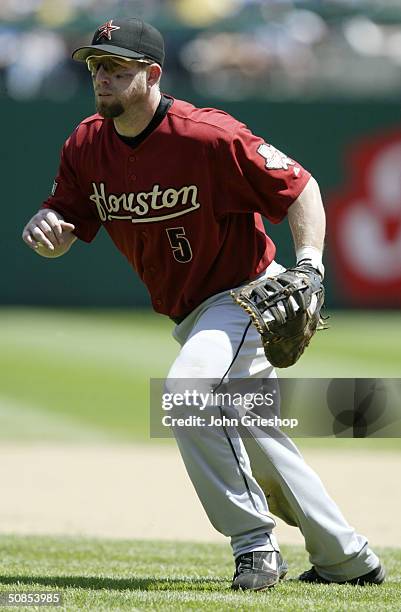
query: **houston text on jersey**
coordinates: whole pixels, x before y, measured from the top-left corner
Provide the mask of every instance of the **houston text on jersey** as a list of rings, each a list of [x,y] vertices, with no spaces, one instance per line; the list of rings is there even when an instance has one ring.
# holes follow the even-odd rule
[[[104,181],[99,184],[92,182],[93,192],[89,197],[91,201],[95,203],[101,221],[112,220],[130,220],[134,223],[153,222],[179,216],[195,210],[201,206],[198,200],[198,187],[194,185],[184,186],[179,189],[171,188],[161,190],[159,184],[155,184],[152,190],[148,192],[113,194],[107,194]],[[152,215],[152,211],[162,211],[159,215]]]

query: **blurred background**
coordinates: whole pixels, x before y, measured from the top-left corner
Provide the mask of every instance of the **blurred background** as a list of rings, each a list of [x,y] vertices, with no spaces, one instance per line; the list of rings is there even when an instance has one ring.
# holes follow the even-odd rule
[[[103,235],[90,247],[79,245],[64,261],[44,262],[33,256],[18,239],[21,227],[49,193],[57,168],[61,144],[82,118],[93,112],[91,84],[85,67],[70,60],[71,50],[89,42],[97,26],[109,18],[136,15],[153,23],[163,31],[168,52],[162,86],[166,93],[187,99],[197,105],[222,108],[248,124],[252,130],[303,164],[319,180],[327,209],[329,224],[326,253],[328,305],[332,308],[398,308],[401,304],[401,122],[401,3],[397,0],[324,0],[318,1],[258,0],[56,0],[3,0],[0,7],[0,107],[2,114],[2,198],[8,212],[2,224],[0,248],[12,265],[4,266],[2,300],[5,304],[68,306],[149,306],[147,293]],[[287,265],[292,263],[293,252],[286,223],[268,229],[279,244],[278,258]],[[103,281],[112,273],[112,287]]]
[[[77,124],[94,110],[90,79],[85,67],[70,61],[71,50],[88,43],[97,27],[112,17],[137,16],[154,23],[165,35],[167,54],[162,90],[198,105],[222,108],[244,122],[256,133],[307,167],[320,183],[328,218],[326,261],[327,301],[331,330],[319,334],[298,364],[280,375],[312,377],[401,377],[401,0],[0,0],[0,76],[2,221],[0,225],[2,274],[0,300],[0,434],[2,458],[0,480],[5,500],[0,509],[0,530],[19,532],[89,533],[133,536],[177,537],[165,527],[176,516],[176,499],[187,486],[187,503],[195,498],[174,453],[161,459],[154,448],[170,448],[169,440],[153,440],[147,455],[127,457],[126,451],[105,451],[105,444],[132,445],[130,452],[140,453],[149,439],[149,377],[164,377],[179,348],[171,338],[172,322],[150,312],[148,293],[102,231],[92,245],[76,244],[68,256],[52,261],[35,256],[20,240],[22,228],[51,190],[62,144]],[[384,467],[382,453],[400,450],[399,439],[380,438],[380,431],[370,440],[301,440],[301,447],[323,449],[315,460],[337,485],[336,494],[359,525],[361,507],[352,505],[356,497],[366,495],[367,519],[378,522],[365,527],[383,545],[383,525],[388,526],[388,541],[397,544],[391,507],[393,454]],[[139,478],[155,494],[154,505],[171,503],[169,519],[151,523],[144,505],[145,517],[132,524],[131,516],[116,515],[115,499],[135,489]],[[293,264],[293,248],[287,224],[267,228],[278,244],[278,260],[287,265]],[[188,529],[177,528],[182,537],[203,537],[210,528],[199,508],[188,514]],[[82,456],[64,446],[84,442],[98,445],[98,455]],[[110,503],[109,515],[87,510],[92,502],[95,508]],[[359,474],[344,486],[343,472]],[[371,481],[378,507],[372,510]],[[183,480],[174,484],[171,479],[179,470]],[[347,447],[350,454],[326,455]],[[132,510],[132,498],[119,507]],[[192,525],[206,526],[194,535]],[[128,489],[126,466],[131,464]],[[25,504],[30,491],[30,511]]]

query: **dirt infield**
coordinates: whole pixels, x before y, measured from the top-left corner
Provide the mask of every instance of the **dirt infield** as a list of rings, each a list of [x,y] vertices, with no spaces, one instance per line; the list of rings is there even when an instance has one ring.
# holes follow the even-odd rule
[[[190,484],[178,453],[174,447],[113,445],[84,446],[80,445],[2,444],[0,448],[0,533],[76,535],[132,539],[154,539],[210,541],[226,540],[210,526]],[[383,546],[401,546],[401,532],[399,528],[397,508],[401,508],[401,489],[396,485],[401,468],[401,453],[387,452],[380,455],[368,452],[308,450],[304,455],[309,464],[315,468],[351,524],[367,536],[372,544]],[[303,543],[299,531],[277,520],[277,534],[281,543]]]

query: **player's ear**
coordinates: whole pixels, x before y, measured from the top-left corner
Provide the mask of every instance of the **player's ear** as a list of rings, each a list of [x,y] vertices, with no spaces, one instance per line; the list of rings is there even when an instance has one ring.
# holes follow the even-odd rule
[[[162,70],[160,66],[158,64],[154,63],[155,64],[151,64],[148,70],[148,75],[147,80],[148,86],[152,86],[156,84],[160,81]]]

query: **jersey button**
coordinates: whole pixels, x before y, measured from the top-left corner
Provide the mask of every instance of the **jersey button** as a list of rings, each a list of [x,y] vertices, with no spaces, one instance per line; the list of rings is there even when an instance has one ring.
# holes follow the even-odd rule
[[[141,231],[141,237],[146,238],[147,238],[147,232],[145,231]]]
[[[158,299],[155,300],[156,305],[158,305],[158,306],[162,305],[162,300]]]
[[[130,162],[134,162],[138,159],[134,156],[130,156],[129,159]]]
[[[137,177],[135,176],[137,175],[133,174],[131,176],[131,180],[134,181],[135,181]]]

